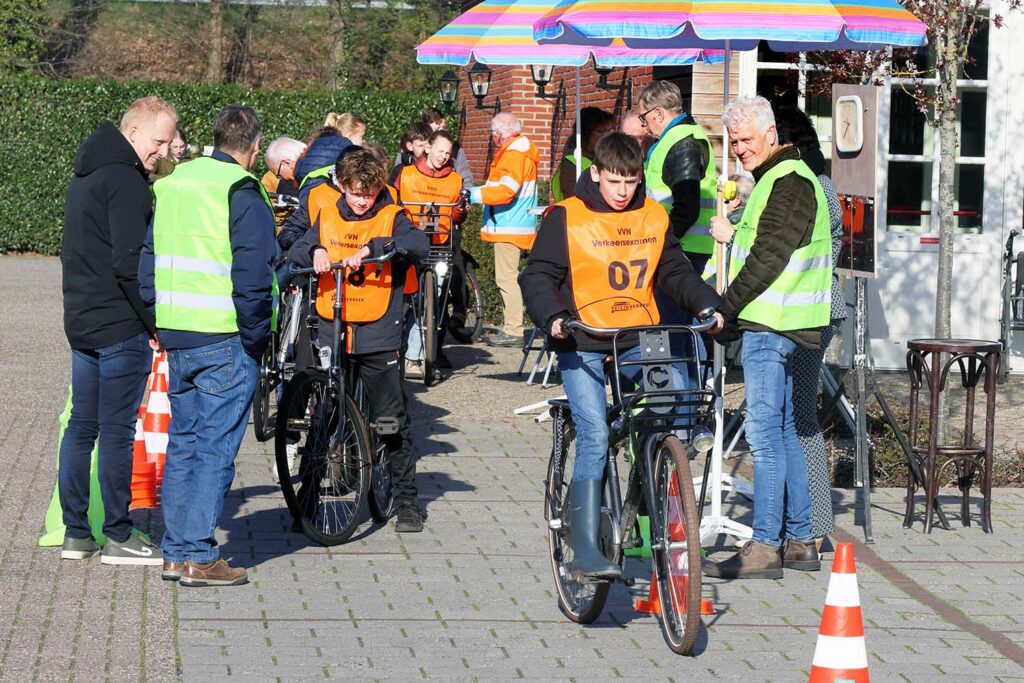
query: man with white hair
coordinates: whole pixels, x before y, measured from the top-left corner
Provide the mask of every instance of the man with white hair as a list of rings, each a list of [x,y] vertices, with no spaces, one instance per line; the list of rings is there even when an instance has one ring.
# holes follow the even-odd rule
[[[266,150],[264,158],[268,171],[263,175],[261,182],[267,192],[294,196],[298,196],[298,182],[295,176],[295,166],[297,161],[306,150],[306,145],[300,141],[286,136],[280,136],[271,141]]]
[[[763,97],[741,97],[726,107],[723,116],[732,150],[747,171],[753,174],[755,184],[733,238],[729,288],[724,296],[725,338],[743,337],[742,358],[747,405],[746,434],[754,460],[754,509],[752,541],[726,561],[705,563],[704,574],[724,578],[782,578],[784,568],[816,572],[821,566],[813,537],[807,463],[795,429],[793,410],[793,358],[797,347],[818,348],[821,329],[830,325],[832,263],[829,211],[821,186],[794,146],[780,146],[771,105]],[[731,228],[727,218],[712,217],[712,229],[717,233]]]
[[[537,206],[537,167],[539,153],[535,145],[521,134],[522,123],[511,113],[501,112],[493,118],[490,125],[491,143],[495,148],[486,183],[482,186],[473,187],[470,192],[471,203],[484,205],[484,221],[481,231],[481,239],[494,244],[495,280],[502,297],[504,322],[502,330],[483,339],[492,346],[515,347],[523,345],[523,299],[518,283],[519,267],[522,252],[531,249],[536,233],[537,221],[529,211]]]

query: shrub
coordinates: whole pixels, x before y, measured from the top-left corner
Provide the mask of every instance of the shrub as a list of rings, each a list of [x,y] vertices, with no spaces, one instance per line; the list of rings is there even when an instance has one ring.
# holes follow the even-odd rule
[[[138,97],[153,94],[165,98],[178,109],[181,127],[192,142],[202,145],[212,143],[212,126],[216,112],[225,104],[241,101],[253,107],[262,117],[265,143],[280,134],[300,138],[322,122],[327,111],[353,111],[368,121],[367,139],[381,143],[394,154],[399,138],[409,122],[418,118],[422,107],[433,103],[433,95],[333,91],[323,88],[284,91],[251,89],[230,85],[186,85],[151,82],[116,82],[112,80],[57,80],[26,76],[0,76],[0,155],[4,160],[4,169],[0,176],[0,194],[8,208],[0,225],[0,252],[36,252],[56,255],[60,249],[64,194],[72,173],[74,155],[78,147],[104,120],[116,121],[129,103]]]

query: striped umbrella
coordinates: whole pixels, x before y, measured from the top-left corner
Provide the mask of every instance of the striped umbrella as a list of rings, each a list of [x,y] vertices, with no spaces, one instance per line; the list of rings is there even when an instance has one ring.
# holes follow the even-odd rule
[[[729,47],[735,50],[753,49],[763,39],[775,51],[839,49],[868,50],[894,46],[912,47],[924,45],[926,26],[895,0],[754,0],[740,1],[718,0],[639,0],[632,2],[617,0],[561,0],[535,23],[533,37],[542,43],[573,44],[596,46],[607,45],[614,39],[623,39],[628,46],[643,49],[657,46],[683,48]]]
[[[623,40],[610,40],[601,46],[571,45],[540,45],[533,38],[534,25],[552,6],[543,0],[485,0],[455,19],[417,47],[417,61],[422,64],[441,64],[463,66],[474,60],[485,64],[522,66],[539,64],[576,67],[576,159],[581,156],[580,87],[580,67],[593,60],[596,65],[604,67],[625,67],[683,65],[701,61],[715,63],[724,61],[724,51],[688,48],[660,47],[638,49],[627,46]],[[582,170],[578,164],[577,178]]]
[[[552,2],[541,0],[486,0],[459,16],[417,47],[417,61],[422,64],[466,65],[474,60],[489,65],[516,65],[547,64],[559,66],[584,66],[593,59],[596,65],[607,67],[686,65],[700,60],[712,63],[724,61],[724,53],[720,50],[658,46],[639,49],[620,40],[606,40],[601,46],[559,44],[539,45],[533,38],[534,25],[552,6]]]

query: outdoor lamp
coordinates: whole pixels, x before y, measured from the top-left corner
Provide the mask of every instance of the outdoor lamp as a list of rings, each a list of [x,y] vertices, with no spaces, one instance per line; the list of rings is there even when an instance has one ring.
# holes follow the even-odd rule
[[[561,114],[565,115],[566,97],[564,89],[560,89],[558,93],[550,93],[546,92],[546,87],[551,81],[554,67],[551,65],[544,65],[532,64],[530,67],[533,80],[537,87],[535,97],[547,100],[552,100],[555,106],[556,110],[560,110]]]
[[[448,70],[440,77],[439,81],[440,99],[446,110],[450,112],[454,110],[454,107],[458,94],[459,79],[453,70]]]
[[[483,99],[488,95],[492,73],[490,69],[483,63],[476,62],[473,67],[469,69],[468,74],[472,94],[477,100],[476,108],[482,110],[494,110],[496,113],[501,111],[500,97],[495,99],[495,104],[490,106],[483,105]]]
[[[625,97],[626,105],[626,109],[632,108],[632,78],[624,78],[623,82],[618,85],[608,83],[608,77],[615,69],[611,67],[600,66],[595,64],[595,70],[599,76],[599,80],[596,84],[596,87],[603,90],[615,92],[621,91],[624,87],[626,92]]]

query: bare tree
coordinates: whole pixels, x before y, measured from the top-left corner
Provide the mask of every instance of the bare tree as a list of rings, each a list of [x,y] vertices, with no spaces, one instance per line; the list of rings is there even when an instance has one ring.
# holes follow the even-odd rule
[[[328,40],[329,64],[328,82],[332,88],[338,88],[344,85],[344,80],[343,68],[345,60],[345,43],[344,38],[349,11],[349,0],[328,0],[329,16]]]
[[[207,33],[209,40],[205,81],[218,83],[223,80],[224,50],[223,25],[223,18],[224,10],[227,4],[227,0],[210,0],[209,14],[207,25]]]

